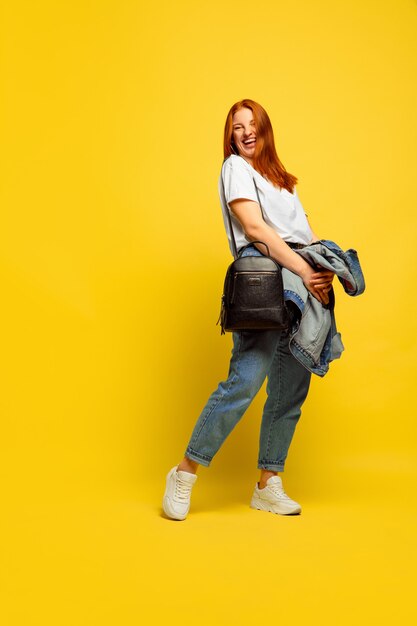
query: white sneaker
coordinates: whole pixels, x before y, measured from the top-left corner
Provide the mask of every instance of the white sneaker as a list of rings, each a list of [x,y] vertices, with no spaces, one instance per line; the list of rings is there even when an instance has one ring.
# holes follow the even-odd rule
[[[163,510],[168,517],[178,520],[184,520],[189,512],[190,506],[190,501],[192,488],[197,479],[197,475],[183,470],[176,471],[178,466],[174,466],[167,475],[166,480],[166,487],[163,499]]]
[[[250,505],[251,508],[267,511],[280,514],[293,514],[301,512],[301,505],[288,497],[283,488],[281,477],[274,475],[268,479],[264,488],[259,489],[259,483],[256,484]]]

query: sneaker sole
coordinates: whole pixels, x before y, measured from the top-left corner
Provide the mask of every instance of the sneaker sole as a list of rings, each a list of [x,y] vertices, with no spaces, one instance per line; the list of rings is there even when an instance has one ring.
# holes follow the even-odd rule
[[[250,509],[251,508],[268,512],[271,512],[275,514],[288,515],[295,515],[301,513],[301,506],[297,506],[290,509],[287,508],[285,509],[280,508],[278,505],[273,505],[263,500],[256,498],[252,498],[250,505]]]

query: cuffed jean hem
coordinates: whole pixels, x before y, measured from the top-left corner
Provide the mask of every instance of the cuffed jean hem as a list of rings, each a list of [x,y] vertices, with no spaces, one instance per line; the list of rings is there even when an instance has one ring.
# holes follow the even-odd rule
[[[271,471],[283,472],[284,470],[284,464],[276,464],[265,462],[259,462],[258,465],[258,469],[270,470]]]
[[[207,467],[210,465],[212,458],[209,457],[200,453],[194,451],[188,446],[185,452],[185,456],[198,463]]]

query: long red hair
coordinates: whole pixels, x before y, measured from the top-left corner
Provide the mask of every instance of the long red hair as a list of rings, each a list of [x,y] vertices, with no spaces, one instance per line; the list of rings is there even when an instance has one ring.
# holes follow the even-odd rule
[[[254,118],[256,131],[256,141],[253,159],[253,167],[263,176],[267,178],[272,183],[282,188],[286,188],[291,194],[298,181],[297,177],[286,171],[277,154],[275,146],[273,130],[269,116],[261,105],[250,99],[244,99],[235,103],[231,108],[227,116],[224,131],[224,157],[225,159],[232,154],[238,154],[237,149],[233,142],[233,117],[234,113],[244,107],[251,110]]]

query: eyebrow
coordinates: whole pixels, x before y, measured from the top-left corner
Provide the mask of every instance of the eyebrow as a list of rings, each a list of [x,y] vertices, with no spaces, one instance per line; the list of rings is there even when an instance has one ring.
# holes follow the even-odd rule
[[[232,124],[233,127],[236,126],[243,124],[241,123],[236,123]],[[252,122],[256,121],[252,118],[250,121],[251,122]]]

